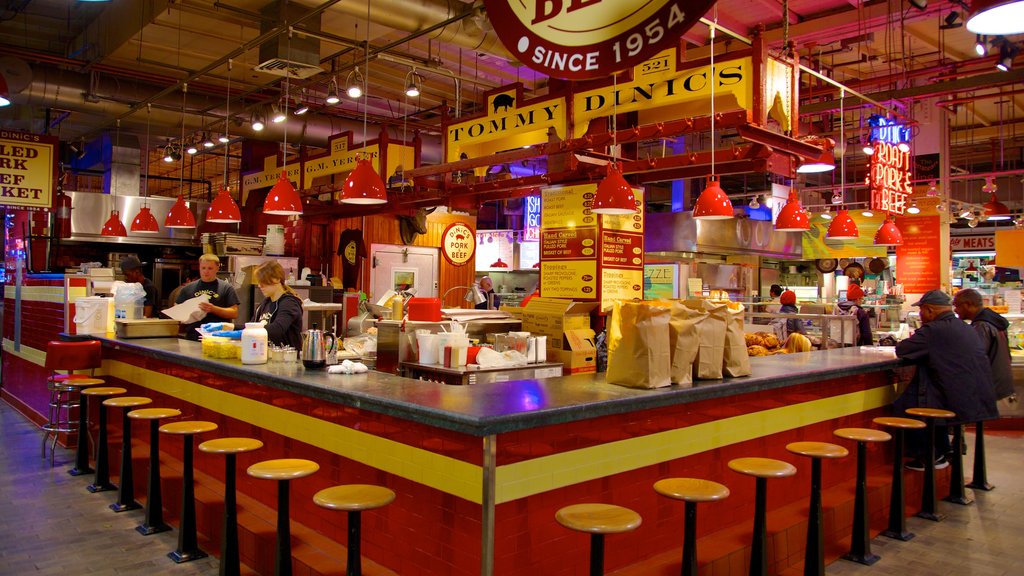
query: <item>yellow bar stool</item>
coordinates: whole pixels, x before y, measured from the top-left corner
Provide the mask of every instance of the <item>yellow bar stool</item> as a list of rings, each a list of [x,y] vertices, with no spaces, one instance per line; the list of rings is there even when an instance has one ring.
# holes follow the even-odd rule
[[[240,576],[240,571],[236,495],[236,460],[237,454],[253,451],[262,447],[263,443],[258,439],[239,437],[229,437],[205,441],[199,445],[199,450],[206,453],[221,454],[225,455],[225,476],[224,521],[222,533],[219,576]]]
[[[290,481],[308,476],[314,473],[319,469],[319,465],[313,461],[302,459],[276,459],[259,462],[250,466],[247,470],[248,475],[257,478],[277,481],[278,491],[277,538],[276,544],[275,569],[275,576],[291,576],[292,572],[290,529],[289,522],[289,503]]]
[[[197,542],[196,519],[193,474],[193,439],[194,435],[216,430],[218,426],[214,422],[202,421],[181,421],[164,424],[159,429],[160,433],[183,436],[183,461],[182,498],[177,549],[167,555],[177,563],[181,563],[206,557],[206,553],[200,549]]]
[[[940,521],[944,519],[944,515],[937,513],[937,505],[935,475],[935,438],[934,433],[935,419],[948,419],[957,416],[954,412],[942,409],[926,408],[910,408],[906,410],[907,415],[917,416],[923,418],[926,424],[927,446],[927,452],[924,464],[924,481],[921,510],[916,516],[933,521]]]
[[[96,447],[96,466],[94,480],[86,489],[93,493],[117,489],[109,480],[109,462],[106,408],[101,404],[99,411],[98,433]],[[120,387],[90,387],[82,390],[81,394],[83,399],[82,410],[86,410],[86,398],[93,396],[100,398],[122,395],[128,391],[124,388]]]
[[[317,505],[327,509],[345,511],[348,517],[347,559],[346,566],[346,576],[361,576],[361,553],[360,549],[361,535],[361,511],[380,508],[389,504],[395,499],[395,493],[388,488],[372,485],[354,484],[334,486],[320,491],[314,495],[313,500]]]
[[[142,508],[134,499],[134,487],[132,465],[131,430],[131,420],[128,415],[129,411],[134,408],[152,403],[151,398],[132,396],[120,396],[106,399],[102,402],[104,406],[122,409],[122,448],[118,500],[109,507],[116,512],[120,512]]]
[[[849,453],[845,447],[829,443],[821,442],[806,441],[787,444],[786,449],[792,453],[811,458],[812,466],[810,504],[807,538],[805,553],[804,576],[823,576],[825,572],[824,555],[824,538],[822,522],[821,487],[821,464],[823,459],[834,459],[846,457]]]
[[[880,534],[884,536],[903,541],[907,541],[913,538],[914,534],[907,531],[906,526],[904,484],[904,469],[903,460],[905,448],[905,442],[904,431],[910,429],[921,429],[926,427],[925,423],[919,420],[897,417],[878,417],[873,419],[874,423],[890,428],[893,432],[894,440],[893,476],[892,478],[890,504],[887,529]]]
[[[633,510],[621,506],[599,503],[584,503],[562,507],[556,514],[556,520],[566,528],[591,534],[590,553],[590,566],[589,575],[594,576],[599,576],[603,574],[604,556],[604,535],[634,531],[642,522],[641,516]]]
[[[795,467],[787,462],[773,459],[754,457],[746,457],[731,460],[728,464],[729,468],[736,472],[755,477],[756,481],[755,512],[749,575],[754,576],[764,576],[768,573],[766,539],[767,480],[773,478],[781,478],[795,475],[797,471]]]
[[[709,480],[690,478],[670,478],[658,481],[654,485],[654,490],[660,495],[685,502],[684,539],[681,572],[682,576],[696,576],[698,571],[697,555],[696,550],[697,503],[718,501],[728,497],[730,492],[726,486]]]
[[[850,551],[842,558],[870,566],[879,560],[879,556],[872,554],[870,546],[870,532],[869,508],[867,504],[866,457],[867,442],[885,442],[891,440],[891,435],[881,430],[862,428],[842,428],[834,431],[835,436],[857,442],[857,472],[853,526]]]
[[[88,414],[88,396],[83,394],[88,387],[100,386],[106,383],[102,379],[87,377],[62,378],[63,384],[70,389],[79,391],[79,402],[78,435],[76,446],[75,466],[68,471],[68,475],[77,476],[95,472],[89,465],[88,434],[87,418]],[[76,375],[58,375],[53,378],[63,376],[78,376]]]
[[[129,418],[148,421],[150,430],[150,447],[149,470],[147,484],[147,498],[144,522],[135,528],[142,535],[149,535],[170,530],[170,526],[164,523],[162,515],[162,495],[160,482],[159,439],[158,427],[160,419],[170,418],[180,416],[180,410],[169,408],[146,408],[131,411],[127,414]]]

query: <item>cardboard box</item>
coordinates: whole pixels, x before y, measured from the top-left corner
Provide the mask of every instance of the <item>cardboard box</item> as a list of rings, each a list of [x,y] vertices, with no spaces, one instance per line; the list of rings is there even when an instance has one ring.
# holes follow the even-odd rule
[[[571,329],[565,332],[560,344],[563,348],[557,349],[549,346],[548,353],[548,361],[559,362],[563,364],[563,374],[569,375],[573,374],[596,373],[596,360],[595,335],[594,331],[588,328],[582,329]]]
[[[570,300],[553,298],[534,297],[528,302],[523,314],[523,330],[528,331],[535,335],[541,335],[548,336],[548,348],[565,349],[564,335],[569,331],[581,329],[589,330],[591,326],[590,313],[599,306],[599,302],[575,302]],[[591,340],[594,334],[591,330]]]

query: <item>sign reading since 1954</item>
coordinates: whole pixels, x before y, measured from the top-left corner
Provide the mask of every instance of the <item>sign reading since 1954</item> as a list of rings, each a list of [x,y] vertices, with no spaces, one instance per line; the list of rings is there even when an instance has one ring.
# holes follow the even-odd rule
[[[649,0],[642,2],[626,2],[619,0],[485,0],[488,17],[499,37],[507,49],[529,67],[552,77],[578,80],[605,77],[638,64],[667,47],[673,46],[714,4],[714,0]]]
[[[871,191],[871,208],[894,214],[901,215],[905,212],[907,199],[912,192],[910,182],[910,152],[901,150],[895,145],[878,141],[874,146],[874,151],[870,161],[870,168],[866,183]]]
[[[472,260],[475,254],[476,242],[475,234],[469,226],[461,222],[457,222],[448,226],[445,230],[442,237],[442,253],[447,261],[454,266],[461,266]]]
[[[50,209],[52,205],[56,178],[56,147],[59,139],[53,137],[14,131],[0,130],[0,205],[25,209]]]

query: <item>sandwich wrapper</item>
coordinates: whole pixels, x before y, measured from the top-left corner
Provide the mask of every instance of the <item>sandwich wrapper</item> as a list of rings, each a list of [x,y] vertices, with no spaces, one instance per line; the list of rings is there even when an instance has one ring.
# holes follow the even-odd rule
[[[162,311],[164,314],[173,319],[186,324],[197,322],[207,314],[199,308],[199,304],[203,302],[209,302],[209,295],[203,295],[197,296]]]

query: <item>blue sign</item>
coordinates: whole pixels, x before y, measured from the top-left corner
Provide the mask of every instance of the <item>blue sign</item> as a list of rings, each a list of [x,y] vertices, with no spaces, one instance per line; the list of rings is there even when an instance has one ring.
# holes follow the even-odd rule
[[[529,196],[525,198],[524,225],[523,241],[540,241],[541,205],[541,196]]]
[[[871,128],[870,137],[871,142],[879,141],[889,143],[893,145],[898,145],[902,143],[909,143],[911,138],[911,129],[897,121],[881,115],[871,115],[868,120],[868,124]]]

